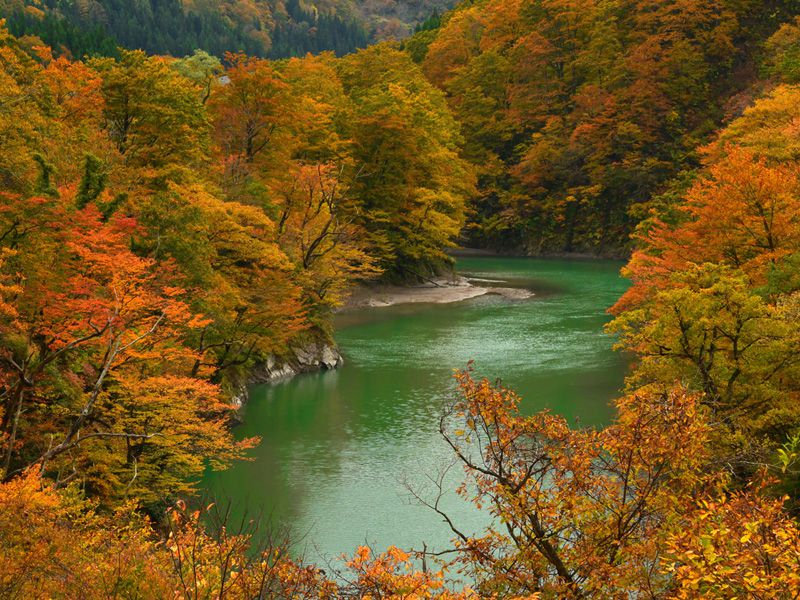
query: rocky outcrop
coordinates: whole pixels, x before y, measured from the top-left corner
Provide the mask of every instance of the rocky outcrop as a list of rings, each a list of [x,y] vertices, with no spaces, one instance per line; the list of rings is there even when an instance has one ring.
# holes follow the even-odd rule
[[[248,401],[248,390],[251,385],[258,384],[268,384],[286,380],[301,374],[336,369],[344,365],[344,360],[336,347],[330,344],[319,342],[312,342],[307,344],[291,348],[288,354],[282,357],[271,355],[263,362],[257,365],[248,373],[247,377],[240,376],[231,378],[229,382],[231,401],[237,408],[241,408]]]
[[[336,348],[329,344],[314,342],[305,345],[292,348],[287,356],[283,357],[270,356],[267,361],[256,367],[252,375],[252,383],[271,383],[293,377],[299,374],[324,370],[333,370],[343,365],[344,359]]]
[[[230,397],[230,402],[237,410],[240,409],[245,405],[249,398],[249,391],[247,379],[237,374],[227,376],[223,387],[227,389],[229,399]]]

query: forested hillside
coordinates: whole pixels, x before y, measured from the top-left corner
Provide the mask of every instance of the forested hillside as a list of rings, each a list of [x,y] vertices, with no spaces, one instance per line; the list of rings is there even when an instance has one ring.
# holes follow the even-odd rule
[[[800,6],[789,0],[478,0],[429,21],[406,43],[383,43],[339,58],[332,53],[273,61],[233,52],[223,62],[207,52],[175,51],[182,59],[108,47],[110,56],[70,57],[0,26],[0,594],[13,598],[217,598],[664,599],[797,598],[800,594],[800,109]],[[466,370],[456,375],[455,399],[445,407],[439,429],[466,481],[456,492],[487,514],[488,529],[472,534],[443,509],[444,476],[430,481],[441,494],[428,504],[453,531],[453,549],[437,555],[355,549],[342,574],[298,560],[289,541],[228,520],[225,509],[196,501],[200,474],[244,458],[257,439],[236,440],[232,432],[234,382],[259,362],[279,358],[299,345],[330,341],[333,312],[357,281],[425,278],[449,263],[448,250],[465,238],[484,245],[538,253],[626,254],[630,289],[613,308],[609,330],[632,363],[611,424],[603,428],[579,428],[552,412],[525,414],[516,393]],[[210,39],[257,40],[261,25],[251,14],[216,39],[214,18],[196,1],[174,25]],[[89,36],[79,43],[105,45],[108,32],[71,22],[59,35]],[[45,25],[50,17],[28,7],[25,14]],[[106,3],[70,4],[86,12]]]
[[[646,213],[648,201],[682,171],[696,168],[700,163],[697,146],[711,139],[720,123],[736,115],[758,75],[756,65],[763,41],[797,8],[792,1],[696,1],[626,0],[621,2],[541,0],[483,0],[462,5],[444,19],[440,28],[420,33],[405,46],[433,82],[444,90],[465,134],[464,156],[480,168],[480,191],[470,232],[473,243],[545,253],[572,251],[622,255],[634,225]]]
[[[68,52],[79,59],[85,55],[116,55],[117,46],[133,49],[141,49],[153,54],[188,55],[198,48],[221,58],[227,52],[242,52],[254,56],[278,58],[330,51],[341,55],[366,46],[369,40],[406,37],[416,25],[438,10],[448,8],[449,0],[358,2],[347,0],[323,0],[317,3],[298,0],[226,0],[222,2],[203,0],[142,0],[133,2],[122,0],[1,0],[0,17],[7,17],[9,30],[16,35],[34,35],[41,38],[58,53]]]

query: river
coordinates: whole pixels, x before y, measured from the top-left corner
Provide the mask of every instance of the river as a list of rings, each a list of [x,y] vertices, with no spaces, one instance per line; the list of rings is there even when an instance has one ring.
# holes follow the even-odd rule
[[[302,376],[288,382],[255,388],[237,436],[262,435],[262,444],[251,452],[253,462],[240,462],[228,471],[209,474],[203,485],[214,497],[231,499],[236,513],[262,514],[291,528],[297,552],[314,561],[332,560],[366,542],[381,550],[391,544],[406,548],[444,549],[452,536],[444,523],[433,513],[410,499],[408,484],[427,498],[434,493],[427,479],[449,462],[450,453],[437,431],[441,406],[453,397],[452,372],[474,359],[479,374],[499,379],[522,395],[524,413],[547,408],[583,425],[602,425],[613,417],[609,402],[621,389],[627,360],[611,349],[613,340],[603,332],[607,309],[625,291],[627,282],[618,276],[620,263],[608,261],[551,260],[494,258],[460,258],[457,269],[468,277],[504,281],[506,285],[531,289],[536,295],[528,300],[513,300],[491,295],[449,305],[407,305],[359,310],[338,316],[337,338],[347,362],[339,371]],[[470,534],[486,525],[486,517],[450,492],[443,505]],[[454,488],[462,474],[457,469],[448,474],[447,483]]]

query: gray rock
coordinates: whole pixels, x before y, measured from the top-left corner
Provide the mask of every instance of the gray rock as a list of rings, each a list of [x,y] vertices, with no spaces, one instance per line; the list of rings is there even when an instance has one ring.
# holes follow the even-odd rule
[[[249,399],[249,394],[247,388],[238,388],[231,396],[231,405],[237,410],[242,408],[246,403]]]
[[[281,367],[276,368],[271,371],[270,376],[270,382],[274,382],[282,380],[291,378],[297,375],[297,371],[291,366],[286,364]]]
[[[296,348],[292,349],[297,361],[301,367],[319,367],[320,363],[320,354],[316,344],[311,344],[301,348]]]
[[[321,362],[324,367],[329,370],[333,370],[339,367],[343,364],[343,359],[339,353],[335,349],[328,345],[327,345],[322,349],[321,358]]]

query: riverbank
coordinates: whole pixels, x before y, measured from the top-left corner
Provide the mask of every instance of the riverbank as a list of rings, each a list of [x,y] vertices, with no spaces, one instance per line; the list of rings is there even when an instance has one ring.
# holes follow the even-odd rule
[[[453,275],[441,276],[416,285],[366,284],[355,288],[339,311],[344,312],[358,309],[387,307],[402,304],[451,304],[486,295],[497,295],[512,300],[525,300],[535,296],[535,291],[511,286],[508,282],[500,280],[484,280]],[[595,262],[615,259],[618,257],[604,256],[596,254],[572,252],[529,254],[517,252],[504,252],[488,249],[461,247],[449,250],[450,256],[457,260],[486,258],[505,259],[512,258],[521,259],[587,262]]]
[[[272,384],[291,379],[302,374],[339,369],[344,363],[344,359],[336,345],[326,339],[324,335],[319,334],[316,338],[291,348],[281,356],[271,355],[251,368],[241,371],[232,371],[227,375],[225,386],[228,390],[232,405],[237,409],[241,409],[248,403],[252,386],[263,384]]]
[[[498,295],[511,300],[526,300],[536,295],[531,290],[503,286],[504,282],[500,280],[478,280],[457,276],[452,278],[441,278],[413,286],[377,285],[366,285],[355,289],[343,307],[343,311],[361,308],[377,308],[403,304],[427,303],[432,304],[447,304],[459,302],[486,295]]]
[[[365,308],[380,308],[403,304],[452,304],[487,295],[496,295],[511,300],[527,300],[535,295],[533,291],[517,287],[508,287],[509,283],[502,280],[468,278],[455,275],[433,279],[425,283],[411,286],[403,286],[384,284],[360,286],[354,289],[344,306],[339,310],[343,312]],[[337,369],[343,365],[344,360],[337,346],[318,333],[305,343],[292,348],[283,356],[270,356],[244,373],[232,373],[229,377],[229,385],[232,404],[241,409],[249,401],[249,391],[254,385],[275,383],[289,380],[301,374]]]
[[[523,301],[537,296],[535,291],[502,279],[484,279],[453,274],[432,279],[416,285],[366,284],[355,288],[343,306],[337,310],[342,313],[364,309],[419,304],[453,304],[488,295],[499,296],[512,301]],[[345,362],[338,347],[322,335],[316,335],[312,340],[291,349],[283,356],[272,356],[260,363],[243,375],[233,378],[232,390],[233,402],[238,408],[247,403],[250,388],[254,385],[274,383],[291,379],[300,374],[337,369]],[[452,256],[462,259],[492,258],[498,260],[513,258],[508,256],[501,256],[491,251],[467,248],[460,248],[452,252]],[[595,262],[599,260],[596,256],[571,254],[561,260],[580,262]]]

